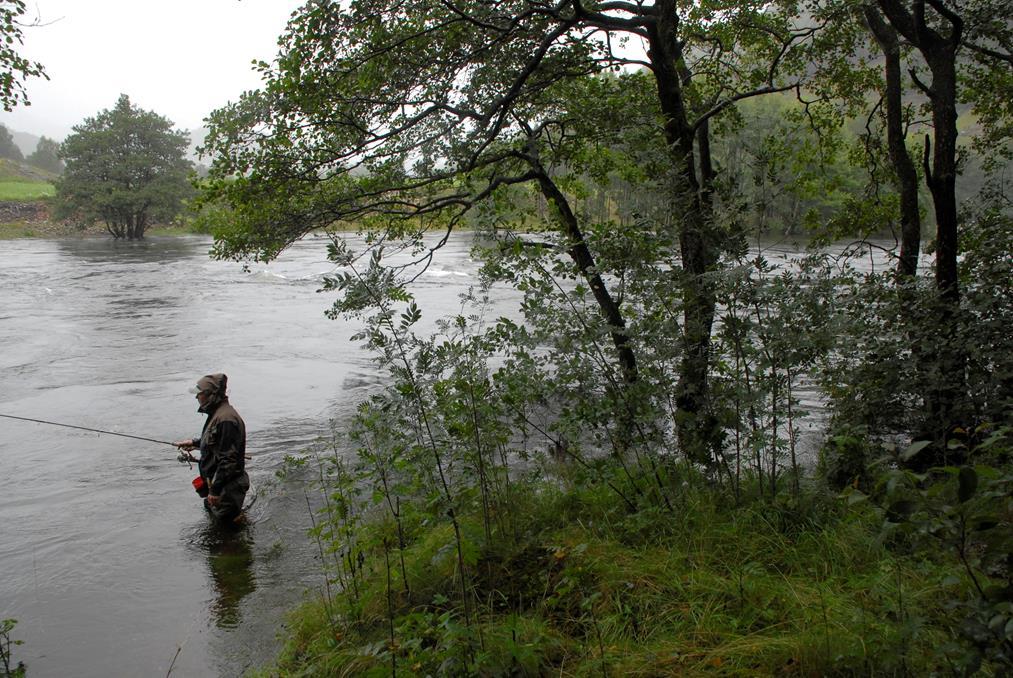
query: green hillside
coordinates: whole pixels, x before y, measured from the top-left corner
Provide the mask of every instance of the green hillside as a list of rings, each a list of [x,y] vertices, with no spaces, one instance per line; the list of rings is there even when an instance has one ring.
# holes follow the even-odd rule
[[[53,196],[55,192],[55,188],[52,182],[57,178],[55,174],[26,164],[8,159],[0,159],[0,201],[24,201]]]

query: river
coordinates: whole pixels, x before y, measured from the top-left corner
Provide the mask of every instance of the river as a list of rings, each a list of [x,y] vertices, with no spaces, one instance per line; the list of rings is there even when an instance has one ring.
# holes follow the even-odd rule
[[[190,483],[197,471],[177,462],[170,446],[7,419],[0,422],[0,617],[16,619],[14,657],[27,663],[29,676],[164,676],[172,665],[172,676],[236,675],[273,657],[285,612],[323,580],[314,547],[305,536],[310,520],[303,483],[276,479],[287,455],[302,452],[327,431],[327,420],[343,421],[380,380],[368,354],[351,337],[359,326],[323,317],[332,297],[316,293],[323,274],[332,270],[322,241],[312,238],[298,243],[267,267],[209,260],[210,239],[194,236],[119,242],[105,239],[21,240],[0,242],[0,413],[67,423],[170,441],[198,434],[203,420],[188,390],[203,373],[228,373],[230,397],[248,425],[248,467],[256,494],[251,525],[239,535],[222,535],[211,528]],[[433,315],[458,309],[457,295],[476,281],[467,238],[452,241],[414,286],[422,307]]]
[[[343,422],[382,380],[368,355],[351,336],[360,328],[355,322],[329,320],[323,315],[333,297],[314,293],[333,266],[325,258],[325,242],[314,237],[297,243],[269,266],[213,261],[207,255],[211,240],[198,236],[149,239],[131,243],[104,239],[22,240],[0,242],[0,412],[170,441],[198,434],[203,420],[188,390],[203,373],[227,372],[231,399],[248,424],[250,472],[256,495],[249,526],[238,535],[223,535],[212,529],[189,482],[197,471],[175,461],[175,449],[165,445],[0,418],[0,584],[0,618],[16,618],[14,659],[25,661],[31,676],[155,676],[233,676],[269,660],[276,652],[285,612],[322,585],[322,575],[315,547],[305,535],[310,523],[306,477],[279,479],[286,455],[303,452],[328,433],[328,421]],[[460,311],[459,294],[477,282],[477,265],[469,258],[470,235],[452,239],[412,287],[427,320]],[[494,315],[507,314],[516,292],[498,293]],[[772,247],[766,254],[783,262],[796,256],[792,247]],[[815,393],[800,393],[805,403],[818,409]]]

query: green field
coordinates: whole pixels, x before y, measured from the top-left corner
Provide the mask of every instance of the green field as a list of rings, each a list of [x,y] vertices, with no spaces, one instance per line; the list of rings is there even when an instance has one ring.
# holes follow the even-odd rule
[[[0,201],[15,201],[32,200],[55,195],[55,188],[51,183],[45,182],[9,181],[0,181]]]

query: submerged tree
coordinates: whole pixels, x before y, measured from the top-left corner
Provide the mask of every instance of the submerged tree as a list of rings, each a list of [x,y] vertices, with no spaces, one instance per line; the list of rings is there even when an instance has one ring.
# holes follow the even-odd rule
[[[185,157],[188,141],[186,133],[174,130],[171,122],[162,116],[133,106],[126,95],[122,95],[113,109],[103,111],[76,127],[61,147],[61,156],[67,161],[64,175],[57,183],[57,196],[60,209],[64,214],[74,214],[88,221],[103,221],[114,238],[140,239],[153,219],[168,220],[176,216],[183,207],[183,201],[193,193],[188,178],[193,166]]]

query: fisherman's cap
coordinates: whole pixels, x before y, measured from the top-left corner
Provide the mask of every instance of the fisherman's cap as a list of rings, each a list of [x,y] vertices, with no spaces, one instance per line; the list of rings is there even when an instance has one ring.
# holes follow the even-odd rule
[[[197,382],[196,386],[190,389],[190,393],[197,394],[201,392],[212,392],[224,394],[227,383],[227,376],[222,373],[216,373],[201,377]]]

